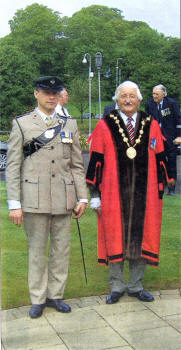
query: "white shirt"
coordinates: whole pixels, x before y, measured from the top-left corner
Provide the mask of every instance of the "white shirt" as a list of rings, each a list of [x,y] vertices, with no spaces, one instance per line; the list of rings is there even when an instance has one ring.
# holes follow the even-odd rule
[[[158,111],[159,109],[159,105],[162,109],[163,103],[163,98],[157,105]]]
[[[127,121],[128,117],[128,116],[125,115],[120,109],[117,103],[116,104],[115,109],[119,110],[118,111],[118,112],[123,120],[125,124],[126,126],[128,121],[128,119]],[[133,114],[132,117],[133,121],[131,122],[134,128],[135,128],[137,116],[137,112]]]
[[[70,114],[69,114],[67,109],[59,104],[58,103],[55,109],[56,113],[57,113],[61,115],[70,116]]]

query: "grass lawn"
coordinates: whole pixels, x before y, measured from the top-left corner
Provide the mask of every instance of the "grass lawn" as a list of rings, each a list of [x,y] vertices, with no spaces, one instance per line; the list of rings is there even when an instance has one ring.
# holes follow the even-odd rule
[[[27,256],[27,240],[23,228],[18,228],[9,221],[6,200],[5,182],[1,182],[1,247],[2,245],[1,254],[2,265],[1,272],[1,280],[2,308],[7,309],[30,304],[27,281],[27,267],[28,263]],[[83,270],[79,239],[76,222],[72,219],[71,232],[72,237],[71,250],[71,254],[68,280],[64,296],[65,299],[83,296],[106,294],[109,290],[108,280],[109,278],[109,268],[97,264],[97,234],[96,215],[89,207],[84,215],[79,221],[83,240],[88,282],[86,286]],[[181,203],[180,196],[169,197],[165,195],[164,200],[163,219],[161,244],[160,267],[156,268],[148,266],[145,276],[144,285],[145,289],[154,290],[174,288],[181,287],[181,226],[180,221]],[[128,273],[128,269],[126,265],[126,276]]]

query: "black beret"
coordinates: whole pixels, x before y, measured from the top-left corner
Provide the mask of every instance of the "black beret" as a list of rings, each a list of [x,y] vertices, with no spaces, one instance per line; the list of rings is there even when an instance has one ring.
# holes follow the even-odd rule
[[[54,91],[58,91],[62,90],[63,86],[63,82],[58,78],[54,76],[44,76],[37,78],[33,80],[34,83],[36,88],[40,88],[45,90]]]

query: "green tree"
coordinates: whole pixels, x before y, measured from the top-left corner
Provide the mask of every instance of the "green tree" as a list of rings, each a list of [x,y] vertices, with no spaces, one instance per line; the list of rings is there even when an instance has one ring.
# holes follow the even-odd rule
[[[61,39],[62,31],[62,21],[59,13],[52,10],[45,6],[35,3],[25,8],[25,10],[18,10],[12,20],[9,21],[11,32],[13,39],[19,47],[21,51],[30,55],[32,62],[37,62],[39,66],[39,70],[40,74],[52,74],[63,73],[64,55],[64,45]]]
[[[81,121],[82,122],[83,122],[82,115],[83,117],[83,113],[88,111],[89,103],[89,83],[87,78],[87,80],[83,79],[77,77],[72,80],[69,88],[70,94],[71,103],[72,103],[76,106],[80,113]],[[91,88],[92,101],[96,101],[97,97],[97,82],[95,78],[95,81],[92,81]]]
[[[0,71],[1,103],[0,110],[2,122],[2,126],[8,128],[11,120],[16,115],[21,114],[32,108],[34,103],[32,79],[41,75],[56,75],[62,77],[64,73],[64,55],[66,51],[66,44],[64,40],[61,40],[62,26],[61,19],[58,13],[53,11],[45,6],[39,5],[35,3],[23,10],[18,10],[10,22],[11,34],[0,40]]]
[[[0,57],[0,68],[1,72],[0,79],[0,85],[1,95],[0,99],[1,129],[9,130],[11,123],[11,119],[15,116],[23,113],[29,110],[31,110],[34,104],[34,100],[32,92],[32,80],[37,69],[35,64],[32,68],[32,63],[28,55],[23,52],[19,53],[19,48],[14,44],[10,38],[4,38],[3,46],[1,44]]]

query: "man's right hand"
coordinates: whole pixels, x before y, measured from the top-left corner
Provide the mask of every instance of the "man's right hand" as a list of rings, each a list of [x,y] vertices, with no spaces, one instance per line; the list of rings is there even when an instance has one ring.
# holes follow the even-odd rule
[[[13,209],[9,211],[11,212],[10,213],[9,216],[12,222],[17,225],[20,226],[21,226],[21,225],[24,220],[23,212],[22,209]]]

